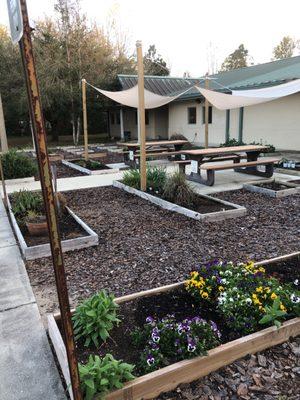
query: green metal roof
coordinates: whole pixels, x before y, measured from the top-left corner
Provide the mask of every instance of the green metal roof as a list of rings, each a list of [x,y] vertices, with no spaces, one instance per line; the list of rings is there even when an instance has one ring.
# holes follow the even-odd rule
[[[299,56],[284,59],[242,68],[211,75],[210,88],[220,91],[228,92],[233,89],[251,89],[271,86],[287,82],[291,80],[300,78],[300,56]],[[145,76],[145,87],[152,92],[163,95],[170,95],[185,89],[196,84],[204,86],[203,78],[178,78],[167,76]],[[122,88],[127,89],[137,84],[137,76],[133,75],[118,75]],[[177,100],[185,100],[202,97],[196,89],[191,89]]]

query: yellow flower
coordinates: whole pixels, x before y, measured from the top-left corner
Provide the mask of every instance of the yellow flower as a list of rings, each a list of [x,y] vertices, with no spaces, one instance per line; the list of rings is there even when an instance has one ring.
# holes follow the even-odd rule
[[[265,312],[265,308],[261,305],[260,304],[259,309],[260,311]]]
[[[271,291],[272,290],[268,287],[266,287],[265,290],[268,295]]]
[[[206,292],[202,292],[201,296],[202,296],[203,299],[207,299],[208,297],[208,293]]]
[[[280,306],[281,311],[287,312],[285,311],[287,311],[286,307],[282,304]]]
[[[253,299],[257,299],[257,294],[253,293],[252,296]]]
[[[218,289],[220,292],[224,291],[224,287],[223,286],[219,286]]]
[[[256,292],[261,293],[263,292],[263,289],[261,285],[260,287],[256,288]]]
[[[271,294],[271,299],[274,300],[278,297],[277,296],[274,292]]]

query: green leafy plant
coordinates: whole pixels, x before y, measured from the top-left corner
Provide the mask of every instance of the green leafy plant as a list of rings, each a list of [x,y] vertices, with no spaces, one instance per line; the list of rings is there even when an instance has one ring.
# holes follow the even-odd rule
[[[164,199],[184,207],[191,208],[195,204],[196,200],[196,195],[187,182],[184,174],[180,172],[176,172],[168,177],[165,183],[163,193],[162,195]]]
[[[75,160],[72,162],[82,167],[86,168],[90,170],[97,170],[106,168],[106,166],[102,163],[98,161],[92,160],[86,160],[88,161],[81,159],[83,160]]]
[[[282,319],[287,313],[281,309],[281,302],[280,297],[277,297],[274,301],[272,306],[265,306],[265,315],[260,319],[259,323],[262,324],[268,324],[273,323],[278,329],[281,325],[281,323],[280,319]]]
[[[19,152],[18,153],[16,149],[12,149],[5,153],[1,157],[2,162],[4,177],[6,179],[13,179],[29,177],[35,176],[37,173],[37,167],[36,163],[23,153]]]
[[[118,324],[120,321],[117,317],[116,311],[118,307],[114,300],[114,296],[111,294],[107,294],[105,290],[103,290],[87,299],[77,306],[73,316],[75,339],[77,340],[81,338],[85,339],[84,346],[88,347],[92,343],[98,347],[99,345],[99,340],[106,341],[109,336],[109,331],[113,328],[114,324]]]
[[[36,192],[25,190],[20,190],[20,191],[12,193],[11,198],[12,210],[18,223],[22,226],[24,224],[24,220],[27,216],[29,212],[33,212],[39,215],[43,214],[44,210],[43,200],[42,196],[40,192]]]
[[[163,168],[157,167],[147,168],[147,191],[156,193],[157,194],[162,193],[167,177],[166,172]],[[124,173],[122,182],[126,185],[138,189],[140,188],[140,171],[137,169],[130,169]]]
[[[85,400],[92,400],[96,394],[99,394],[102,398],[110,391],[114,389],[121,389],[124,383],[133,379],[134,379],[133,370],[135,365],[128,364],[121,361],[115,360],[113,356],[108,354],[102,358],[96,355],[90,355],[87,363],[83,365],[79,363],[79,370],[82,393]]]

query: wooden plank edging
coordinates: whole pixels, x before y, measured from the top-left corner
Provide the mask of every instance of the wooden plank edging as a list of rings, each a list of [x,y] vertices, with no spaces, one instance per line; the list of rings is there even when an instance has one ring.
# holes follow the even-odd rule
[[[62,160],[62,163],[67,166],[71,168],[79,171],[85,174],[90,175],[98,175],[114,173],[118,173],[119,171],[119,169],[115,169],[108,167],[107,169],[97,170],[91,170],[76,164],[70,161],[64,160]]]

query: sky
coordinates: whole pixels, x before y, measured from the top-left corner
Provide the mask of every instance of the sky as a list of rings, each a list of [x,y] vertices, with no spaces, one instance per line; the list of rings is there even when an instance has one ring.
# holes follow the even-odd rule
[[[142,40],[143,48],[145,52],[150,44],[155,44],[158,51],[163,57],[171,68],[171,76],[181,76],[187,71],[194,77],[201,76],[212,69],[212,64],[220,66],[226,56],[233,52],[242,42],[249,51],[252,60],[255,64],[271,61],[273,48],[279,43],[283,36],[289,35],[294,39],[300,39],[300,0],[292,0],[226,0],[203,1],[197,0],[153,0],[149,1],[137,0],[81,0],[81,9],[91,21],[104,26],[111,15],[115,16],[121,30],[126,33],[128,52],[133,53],[135,49],[135,41]],[[29,15],[32,21],[48,16],[54,16],[54,0],[27,0]],[[7,9],[5,0],[0,0],[0,24],[8,25]],[[295,54],[299,54],[298,49]]]

